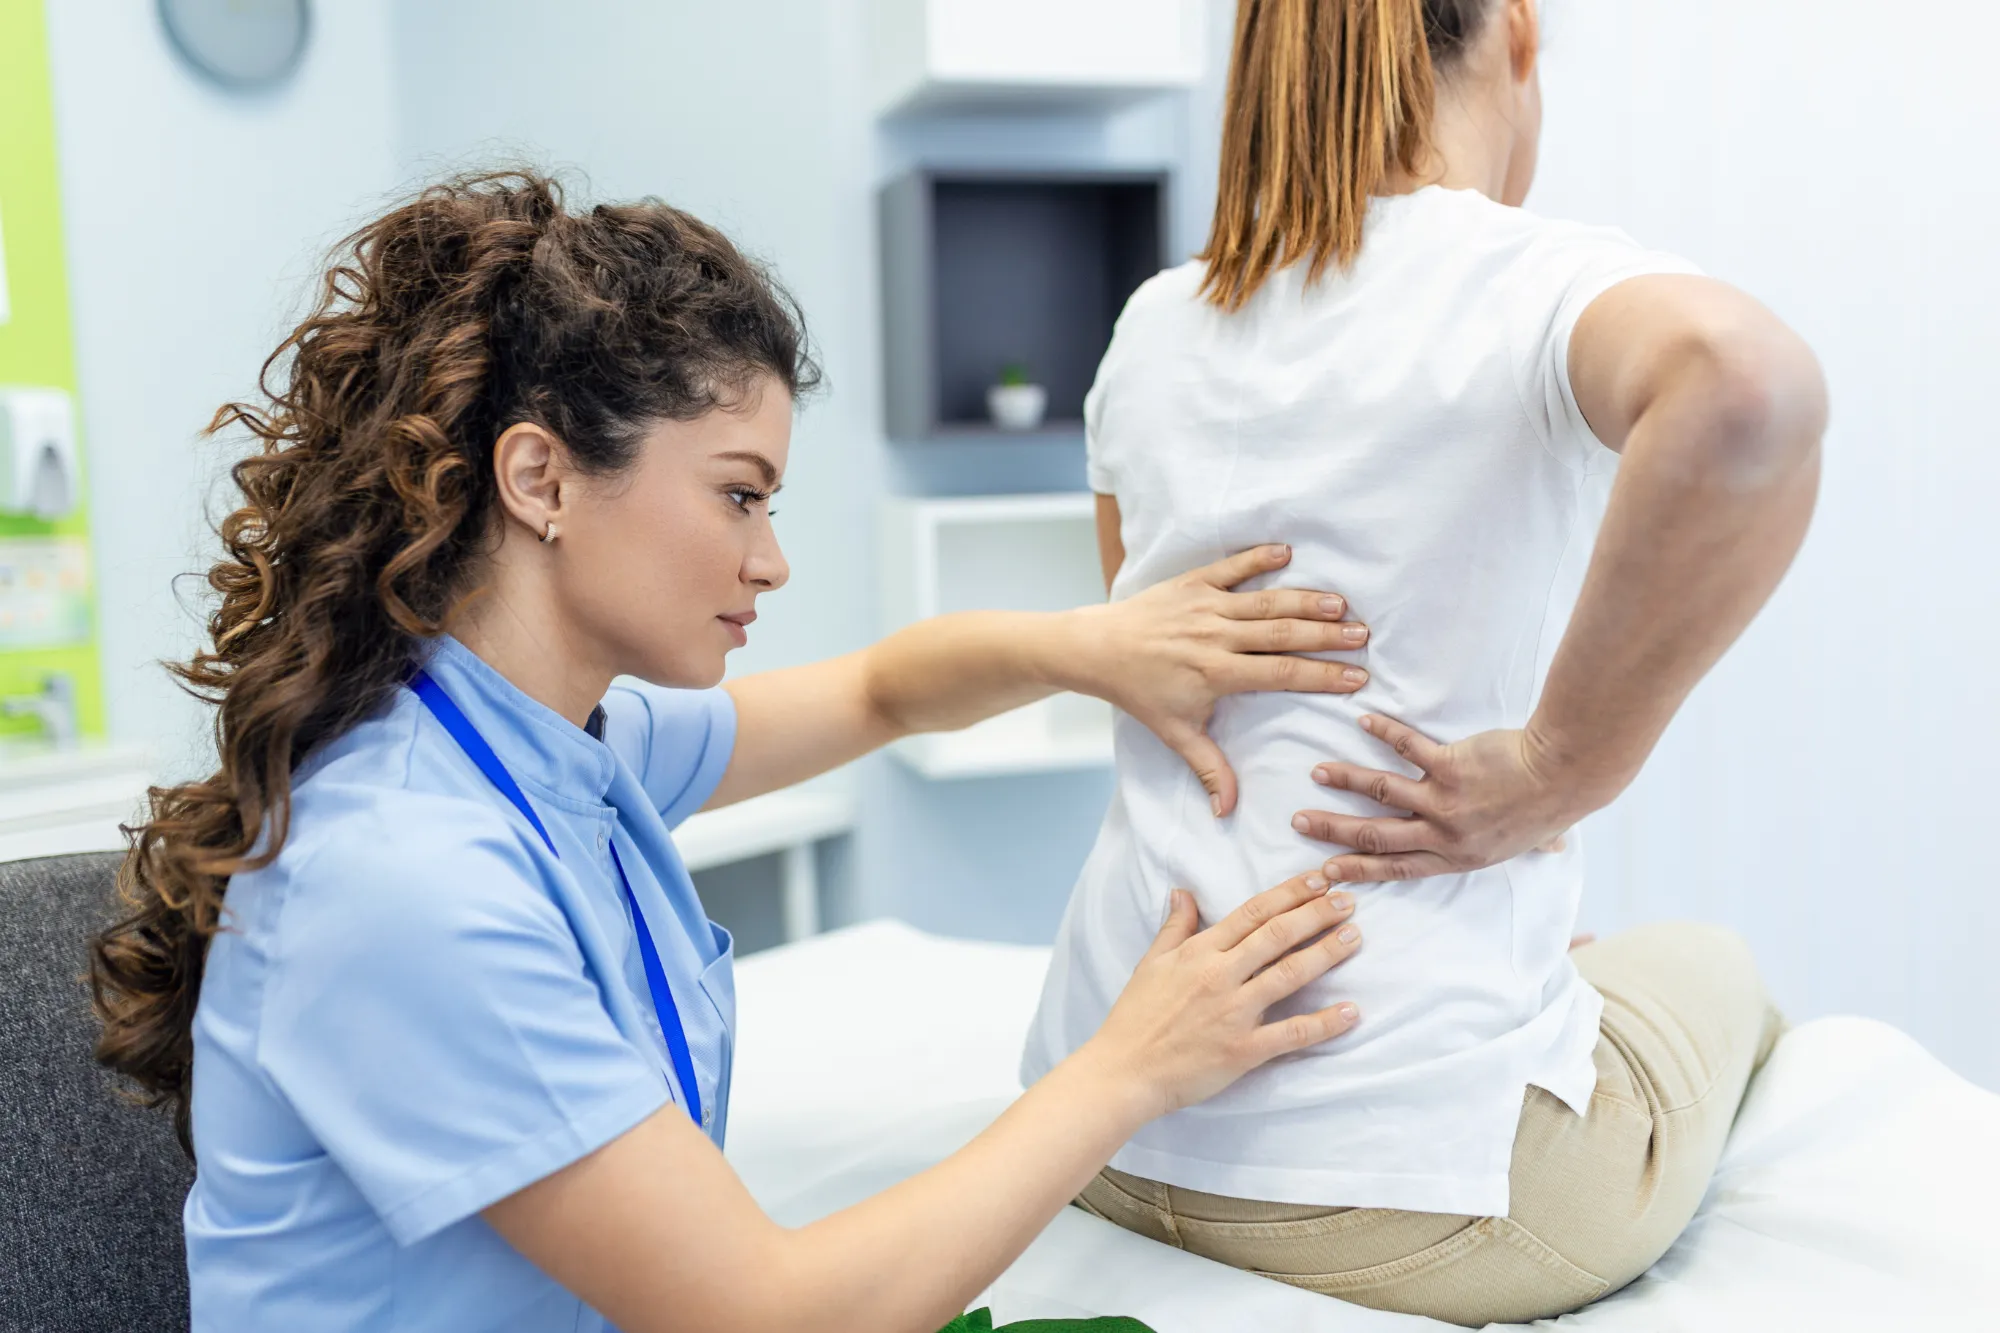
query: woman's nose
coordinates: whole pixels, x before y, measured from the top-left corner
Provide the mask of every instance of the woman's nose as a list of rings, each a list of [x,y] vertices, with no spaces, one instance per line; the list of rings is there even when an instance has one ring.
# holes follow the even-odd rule
[[[774,591],[784,586],[789,580],[790,567],[774,537],[752,553],[745,566],[745,580],[759,586],[766,591]]]

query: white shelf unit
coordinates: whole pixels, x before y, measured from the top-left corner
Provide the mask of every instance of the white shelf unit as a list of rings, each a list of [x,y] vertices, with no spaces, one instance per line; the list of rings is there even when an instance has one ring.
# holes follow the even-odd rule
[[[893,500],[888,504],[882,526],[885,611],[889,630],[932,616],[967,610],[1060,611],[1104,600],[1095,529],[1095,499],[1088,492],[1059,494]],[[1112,762],[1111,708],[1098,700],[1066,693],[1020,708],[957,732],[907,737],[890,747],[899,760],[929,779],[959,779],[1106,767]]]
[[[1157,93],[1184,90],[1201,80],[1206,57],[1205,7],[1202,0],[872,0],[874,76],[878,109],[886,115],[913,111],[1066,108],[1117,105]]]
[[[137,820],[143,812],[146,791],[154,780],[153,757],[144,748],[89,742],[65,748],[27,741],[0,747],[0,862],[126,848],[120,825]]]

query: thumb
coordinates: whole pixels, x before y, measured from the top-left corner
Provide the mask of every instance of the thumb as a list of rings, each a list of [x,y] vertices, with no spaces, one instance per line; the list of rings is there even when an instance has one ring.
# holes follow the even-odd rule
[[[1237,803],[1237,783],[1234,773],[1222,751],[1204,731],[1192,730],[1166,740],[1171,748],[1186,762],[1208,794],[1212,813],[1218,818],[1232,813]]]
[[[1192,894],[1184,890],[1176,889],[1171,892],[1166,917],[1147,956],[1152,957],[1171,951],[1187,941],[1199,931],[1199,913]]]

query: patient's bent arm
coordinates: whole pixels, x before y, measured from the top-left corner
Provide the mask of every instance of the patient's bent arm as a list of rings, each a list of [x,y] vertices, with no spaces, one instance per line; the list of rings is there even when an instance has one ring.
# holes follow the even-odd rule
[[[1801,544],[1815,501],[1826,412],[1825,387],[1816,360],[1800,339],[1750,297],[1706,278],[1654,276],[1618,284],[1586,309],[1571,340],[1570,372],[1577,401],[1598,437],[1624,457],[1577,606],[1553,661],[1539,704],[1524,730],[1490,732],[1441,746],[1387,717],[1364,722],[1425,774],[1421,781],[1353,765],[1327,764],[1315,776],[1328,785],[1365,794],[1410,816],[1361,819],[1303,810],[1302,830],[1356,850],[1329,863],[1328,873],[1342,880],[1404,879],[1475,869],[1531,850],[1613,799],[1634,777],[1685,698],[1770,596]]]

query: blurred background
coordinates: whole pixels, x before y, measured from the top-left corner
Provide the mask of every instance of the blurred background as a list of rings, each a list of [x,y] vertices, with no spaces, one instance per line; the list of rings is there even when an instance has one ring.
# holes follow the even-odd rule
[[[774,268],[803,303],[830,385],[800,416],[780,529],[795,571],[733,670],[756,671],[856,649],[913,615],[974,605],[1058,606],[1097,595],[1077,408],[1120,301],[1141,278],[1199,248],[1211,203],[1230,0],[0,0],[0,698],[0,855],[48,854],[105,836],[144,779],[206,770],[207,717],[157,666],[198,643],[209,526],[235,442],[196,439],[218,404],[252,391],[259,366],[302,309],[326,245],[414,186],[451,170],[520,160],[561,170],[583,200],[658,195],[715,223]],[[1589,828],[1588,929],[1674,916],[1722,920],[1747,934],[1791,1017],[1860,1012],[1904,1026],[1972,1079],[2000,1089],[2000,877],[1989,836],[2000,819],[2000,435],[1988,404],[2000,354],[2000,85],[1991,76],[2000,12],[1962,0],[1902,13],[1852,0],[1545,0],[1547,134],[1533,210],[1621,227],[1755,293],[1805,333],[1827,364],[1835,405],[1822,507],[1804,555],[1774,603],[1695,697],[1636,786]],[[874,757],[803,795],[694,835],[711,908],[755,945],[825,925],[894,914],[940,933],[1048,941],[1111,790],[1101,715],[1061,702],[969,736]]]

